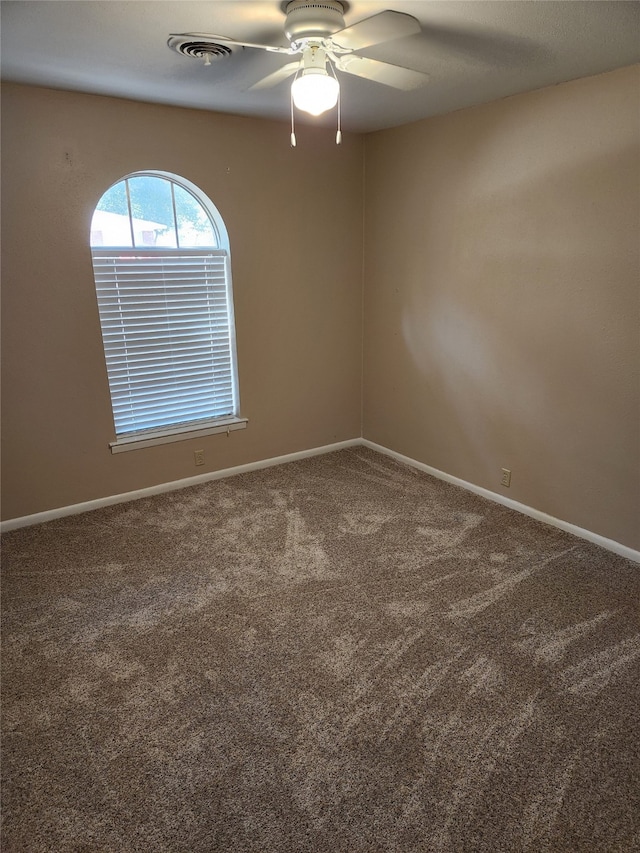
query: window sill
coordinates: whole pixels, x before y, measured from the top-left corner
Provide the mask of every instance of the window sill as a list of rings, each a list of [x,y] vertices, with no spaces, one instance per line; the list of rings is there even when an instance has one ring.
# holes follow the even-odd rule
[[[229,418],[222,421],[211,422],[209,425],[205,424],[196,425],[189,427],[184,425],[173,429],[161,430],[151,433],[132,435],[118,439],[109,444],[112,453],[117,453],[195,438],[197,438],[219,433],[225,433],[246,428],[248,422],[247,418]]]

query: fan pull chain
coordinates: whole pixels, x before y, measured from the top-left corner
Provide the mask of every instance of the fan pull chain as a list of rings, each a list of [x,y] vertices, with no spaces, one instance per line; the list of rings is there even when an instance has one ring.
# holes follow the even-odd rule
[[[294,94],[290,93],[291,117],[291,130],[290,141],[291,147],[296,147],[296,140],[294,124],[294,110],[293,95]]]
[[[338,88],[337,111],[337,122],[336,145],[340,145],[342,143],[341,120],[341,87]],[[339,83],[333,64],[330,60],[327,64],[334,78]]]

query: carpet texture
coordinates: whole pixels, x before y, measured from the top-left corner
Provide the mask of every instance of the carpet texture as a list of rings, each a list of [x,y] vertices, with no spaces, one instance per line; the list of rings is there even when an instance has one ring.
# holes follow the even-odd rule
[[[3,540],[3,851],[199,853],[408,853],[640,851],[640,566],[363,448],[355,448],[7,533]]]

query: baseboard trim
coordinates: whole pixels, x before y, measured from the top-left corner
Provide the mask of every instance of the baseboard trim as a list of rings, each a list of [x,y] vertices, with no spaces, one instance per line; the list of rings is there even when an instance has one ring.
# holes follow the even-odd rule
[[[10,531],[109,506],[180,489],[206,482],[230,477],[239,474],[254,471],[324,454],[351,447],[362,445],[360,437],[323,446],[257,461],[170,482],[126,493],[106,497],[0,522],[0,533],[5,533]]]
[[[106,497],[0,522],[0,534],[22,528],[116,504],[127,502],[249,472],[263,469],[352,447],[363,446],[387,456],[494,502],[502,505],[549,525],[556,527],[632,561],[640,563],[640,552],[615,541],[552,516],[534,508],[444,472],[364,438],[356,438],[253,462],[174,481],[126,493]]]
[[[549,525],[553,526],[597,545],[629,560],[640,563],[640,552],[622,544],[580,527],[549,515],[534,508],[451,475],[366,439],[362,439],[361,445],[413,467],[439,479],[455,485]]]

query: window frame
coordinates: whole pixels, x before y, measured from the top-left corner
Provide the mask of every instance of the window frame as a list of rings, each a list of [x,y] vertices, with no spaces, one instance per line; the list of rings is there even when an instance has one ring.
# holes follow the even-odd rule
[[[94,215],[102,199],[112,188],[132,178],[147,177],[163,179],[190,193],[200,205],[209,219],[217,245],[189,247],[183,249],[160,246],[116,246],[92,245],[91,230],[89,239],[96,297],[98,301],[105,367],[107,366],[108,349],[104,336],[103,318],[99,302],[97,268],[94,261],[119,251],[134,256],[138,253],[148,257],[155,255],[162,257],[186,257],[189,252],[206,255],[207,251],[224,258],[224,284],[226,299],[230,370],[230,387],[233,403],[233,413],[225,416],[196,419],[135,430],[128,430],[117,434],[116,417],[112,382],[107,368],[107,376],[115,440],[109,443],[111,452],[116,453],[221,433],[226,433],[247,427],[248,419],[240,415],[240,400],[236,342],[235,319],[229,236],[223,219],[213,202],[200,188],[183,177],[161,170],[144,170],[130,173],[118,179],[103,192],[94,209]],[[174,206],[174,224],[178,241],[178,223],[175,212],[174,192],[172,188],[172,202]],[[132,210],[128,200],[128,213],[132,237],[133,233]]]

